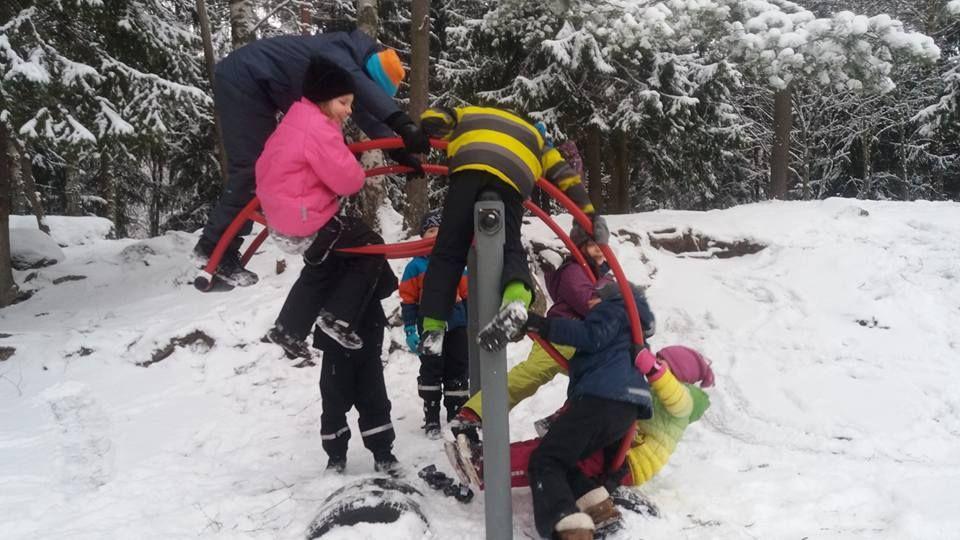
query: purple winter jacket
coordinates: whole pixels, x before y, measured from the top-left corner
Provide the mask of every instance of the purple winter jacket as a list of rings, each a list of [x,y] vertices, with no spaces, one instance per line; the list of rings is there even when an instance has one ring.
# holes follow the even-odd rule
[[[568,257],[552,275],[548,276],[546,285],[549,293],[554,302],[547,313],[547,317],[560,317],[570,319],[584,319],[589,311],[588,302],[591,298],[596,296],[596,290],[604,285],[615,281],[611,272],[605,272],[603,276],[599,278],[596,284],[592,283],[587,274],[574,258]]]

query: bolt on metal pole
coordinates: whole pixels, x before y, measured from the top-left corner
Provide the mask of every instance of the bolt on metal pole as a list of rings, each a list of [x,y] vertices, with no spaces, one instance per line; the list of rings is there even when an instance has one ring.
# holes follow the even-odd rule
[[[482,418],[484,445],[484,463],[483,472],[486,536],[487,540],[513,540],[512,504],[510,472],[506,350],[489,352],[478,347],[476,357],[480,364],[481,384],[483,395]],[[476,295],[467,300],[476,305],[477,319],[477,328],[481,328],[491,321],[499,311],[503,262],[503,249],[505,238],[505,220],[504,205],[498,194],[484,191],[475,205],[475,227],[476,273],[469,277],[476,283]],[[473,332],[469,337],[471,343],[476,343],[477,333]]]

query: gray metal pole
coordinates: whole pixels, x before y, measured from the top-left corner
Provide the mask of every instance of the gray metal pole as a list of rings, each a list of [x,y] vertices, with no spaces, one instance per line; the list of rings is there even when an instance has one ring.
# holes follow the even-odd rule
[[[472,299],[479,298],[476,276],[477,276],[477,256],[475,247],[471,247],[468,256],[468,297],[467,301],[468,313],[467,329],[468,333],[468,356],[469,392],[471,396],[475,394],[481,390],[481,370],[479,356],[480,347],[476,340],[479,330],[479,320],[478,303]]]
[[[506,351],[490,352],[477,348],[483,396],[482,416],[484,449],[484,493],[486,536],[487,540],[513,540],[512,504],[510,470]],[[476,284],[476,295],[467,300],[476,304],[478,327],[486,325],[497,313],[500,305],[505,219],[503,202],[497,194],[484,192],[475,206],[476,274],[470,276]],[[473,332],[468,338],[475,344],[477,334]]]

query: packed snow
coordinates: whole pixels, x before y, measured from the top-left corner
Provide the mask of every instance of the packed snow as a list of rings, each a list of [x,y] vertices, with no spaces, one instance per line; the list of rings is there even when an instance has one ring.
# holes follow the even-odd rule
[[[712,358],[718,384],[709,391],[713,403],[701,421],[690,427],[666,469],[640,489],[661,508],[661,518],[626,515],[627,529],[613,538],[957,538],[960,530],[960,396],[956,391],[960,368],[960,203],[878,202],[833,199],[817,202],[772,202],[707,212],[668,211],[609,217],[613,245],[630,278],[645,286],[658,320],[654,347],[686,343]],[[149,240],[90,238],[66,243],[64,262],[37,271],[40,277],[24,284],[25,272],[15,272],[19,284],[38,289],[28,301],[0,310],[0,349],[16,349],[0,366],[0,537],[5,539],[68,538],[301,538],[332,490],[372,474],[372,461],[354,430],[346,476],[326,474],[319,433],[319,367],[294,369],[274,345],[260,343],[298,272],[299,262],[287,255],[288,271],[278,275],[276,261],[284,255],[268,242],[250,264],[262,282],[249,288],[203,295],[191,286],[196,271],[187,258],[197,236],[173,231]],[[420,434],[420,402],[416,394],[417,358],[403,348],[403,329],[393,327],[385,367],[397,436],[396,452],[407,471],[407,480],[425,494],[418,502],[430,523],[429,538],[483,539],[482,493],[466,506],[429,489],[415,472],[431,462],[451,475],[440,444]],[[767,247],[755,253],[728,258],[707,258],[723,249],[678,254],[651,247],[649,233],[662,240],[671,228],[734,244],[742,239]],[[532,437],[533,422],[563,403],[565,378],[559,377],[511,414],[512,438]],[[335,538],[424,538],[419,520],[410,516],[392,525],[361,525],[336,530]],[[529,489],[513,490],[515,538],[534,537]],[[531,222],[524,236],[560,248],[545,227]],[[528,341],[510,347],[510,363],[519,362],[530,348]],[[50,219],[55,238],[66,238],[61,222]],[[388,240],[400,240],[395,218],[387,229]],[[83,275],[86,279],[54,283],[64,275]],[[384,303],[389,314],[398,308],[395,296]],[[398,274],[406,261],[393,261]]]

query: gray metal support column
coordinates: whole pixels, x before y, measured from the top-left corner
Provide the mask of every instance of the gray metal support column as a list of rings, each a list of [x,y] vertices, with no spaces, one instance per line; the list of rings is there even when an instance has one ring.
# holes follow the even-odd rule
[[[506,351],[489,352],[477,347],[477,356],[480,366],[483,397],[482,417],[484,448],[484,465],[483,470],[486,540],[513,540],[512,503],[510,473]],[[493,319],[499,309],[502,294],[501,287],[505,222],[504,205],[499,196],[490,192],[484,192],[475,206],[475,227],[476,273],[469,276],[476,285],[476,294],[467,300],[476,306],[478,327],[482,328]],[[476,342],[477,333],[470,333],[469,340]]]
[[[478,304],[474,299],[479,298],[476,276],[478,270],[476,249],[471,246],[468,256],[468,297],[467,301],[468,315],[467,325],[468,337],[468,358],[469,392],[471,396],[481,391],[481,365],[478,357],[480,348],[476,340],[479,330],[479,319]]]

